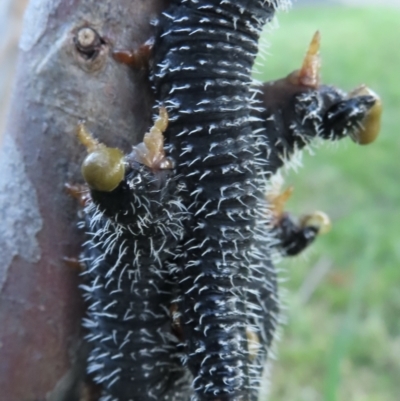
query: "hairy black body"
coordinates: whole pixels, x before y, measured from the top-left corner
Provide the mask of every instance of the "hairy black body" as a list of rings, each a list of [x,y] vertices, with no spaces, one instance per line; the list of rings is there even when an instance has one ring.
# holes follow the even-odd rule
[[[186,350],[186,363],[193,375],[196,399],[205,400],[237,401],[256,399],[262,369],[274,330],[277,308],[275,274],[269,261],[263,183],[258,178],[256,156],[261,146],[252,130],[251,119],[251,71],[258,48],[258,40],[262,27],[274,16],[275,6],[271,1],[177,1],[166,11],[160,23],[161,33],[155,45],[153,79],[157,101],[167,108],[170,118],[169,127],[165,134],[168,153],[175,161],[178,175],[182,184],[182,197],[191,215],[190,233],[183,245],[178,274],[179,284],[178,304]],[[250,354],[248,337],[257,338],[258,350]]]

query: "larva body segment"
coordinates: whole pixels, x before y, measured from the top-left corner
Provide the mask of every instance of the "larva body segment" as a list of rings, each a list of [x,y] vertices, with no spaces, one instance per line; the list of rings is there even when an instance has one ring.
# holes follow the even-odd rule
[[[86,267],[84,289],[85,299],[89,302],[88,315],[84,325],[90,330],[86,338],[93,346],[88,362],[88,371],[103,388],[102,401],[131,401],[156,400],[183,401],[187,391],[180,386],[185,375],[177,355],[178,340],[172,332],[169,306],[175,291],[175,284],[168,273],[174,260],[176,246],[183,237],[183,222],[185,218],[185,210],[176,194],[176,183],[173,170],[153,170],[137,161],[138,154],[134,152],[124,158],[125,174],[117,187],[110,191],[91,190],[91,198],[84,210],[84,225],[88,238],[83,246],[82,261]],[[87,165],[86,160],[83,166],[84,173]]]
[[[277,309],[275,272],[269,260],[269,246],[262,184],[257,173],[258,141],[252,131],[251,116],[251,70],[257,50],[259,34],[264,24],[273,17],[275,9],[273,2],[265,1],[192,0],[188,1],[175,1],[165,12],[160,22],[160,33],[154,48],[155,57],[152,77],[157,100],[166,107],[170,116],[169,127],[165,134],[167,152],[175,162],[182,189],[182,196],[191,216],[190,225],[191,229],[182,246],[182,257],[178,271],[179,287],[178,304],[186,352],[186,363],[194,377],[195,400],[214,401],[247,401],[256,399],[262,369],[275,326]]]

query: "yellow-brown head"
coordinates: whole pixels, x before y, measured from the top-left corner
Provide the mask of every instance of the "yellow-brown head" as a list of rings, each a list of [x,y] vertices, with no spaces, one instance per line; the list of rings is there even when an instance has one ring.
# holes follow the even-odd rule
[[[124,178],[125,172],[125,164],[124,155],[122,151],[116,148],[110,148],[94,139],[90,133],[86,129],[83,124],[80,124],[78,128],[78,137],[82,143],[87,148],[88,154],[84,160],[81,168],[82,174],[89,187],[94,190],[106,192],[110,192],[116,188]]]

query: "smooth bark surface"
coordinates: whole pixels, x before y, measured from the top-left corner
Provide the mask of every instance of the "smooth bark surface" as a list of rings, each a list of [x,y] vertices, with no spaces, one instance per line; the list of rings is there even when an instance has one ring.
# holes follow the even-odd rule
[[[116,63],[109,52],[114,48],[136,48],[152,35],[151,20],[155,19],[165,5],[163,0],[32,0],[27,9],[20,46],[20,54],[10,112],[0,154],[0,251],[2,262],[0,269],[0,386],[1,398],[8,401],[71,401],[83,399],[83,382],[85,375],[85,356],[82,341],[81,319],[84,309],[79,288],[79,272],[65,264],[62,257],[78,257],[83,235],[77,228],[79,206],[77,201],[66,194],[64,183],[82,183],[79,166],[84,154],[83,146],[77,141],[75,133],[78,122],[83,119],[96,137],[110,145],[126,150],[140,141],[151,120],[152,95],[146,74]],[[93,28],[102,38],[101,50],[95,58],[87,59],[78,52],[74,40],[78,30],[86,26]]]

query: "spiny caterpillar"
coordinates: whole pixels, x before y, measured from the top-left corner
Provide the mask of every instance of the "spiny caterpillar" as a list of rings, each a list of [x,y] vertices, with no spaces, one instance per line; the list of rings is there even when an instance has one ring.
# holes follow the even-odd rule
[[[88,239],[83,246],[82,262],[86,265],[84,291],[90,306],[85,324],[89,331],[87,338],[93,345],[87,370],[103,388],[102,401],[187,400],[187,386],[193,386],[192,401],[254,401],[258,399],[261,377],[279,316],[276,274],[272,259],[276,250],[286,255],[295,255],[305,248],[327,224],[322,214],[306,216],[298,223],[282,211],[288,194],[270,194],[270,180],[296,150],[306,146],[315,137],[333,140],[349,136],[362,143],[373,140],[379,125],[380,101],[363,88],[347,95],[336,88],[319,85],[318,34],[313,40],[301,70],[281,80],[259,86],[252,84],[251,71],[258,48],[258,39],[264,24],[271,20],[281,2],[252,0],[174,0],[159,20],[150,71],[160,116],[142,142],[128,155],[99,143],[80,125],[79,136],[89,153],[81,169],[91,195],[86,201],[84,224]],[[143,68],[148,44],[134,53],[114,52],[116,60]]]

